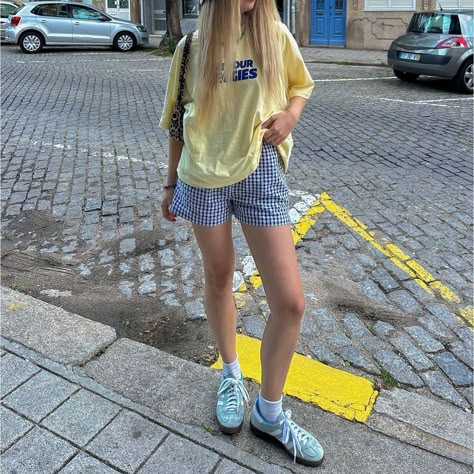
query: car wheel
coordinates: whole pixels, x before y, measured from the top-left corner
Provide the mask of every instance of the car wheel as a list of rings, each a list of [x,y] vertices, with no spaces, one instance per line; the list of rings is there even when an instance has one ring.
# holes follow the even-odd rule
[[[114,40],[114,48],[119,51],[125,52],[134,49],[136,46],[136,40],[133,34],[126,32],[122,32],[117,35]]]
[[[419,74],[417,74],[409,73],[397,70],[394,69],[393,71],[396,77],[398,77],[400,80],[410,82],[415,81],[419,76]]]
[[[29,54],[33,54],[39,52],[44,46],[44,41],[43,36],[35,32],[27,32],[22,35],[20,39],[19,44],[23,52]]]
[[[473,63],[471,58],[462,65],[455,79],[455,83],[456,87],[460,92],[469,94],[473,94]]]

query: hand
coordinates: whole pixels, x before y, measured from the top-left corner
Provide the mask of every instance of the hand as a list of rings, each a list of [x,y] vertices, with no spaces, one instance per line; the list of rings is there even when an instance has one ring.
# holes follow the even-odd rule
[[[296,125],[298,119],[289,111],[283,111],[272,116],[261,125],[262,128],[267,129],[264,134],[264,138],[269,144],[278,145],[282,143],[288,136]]]
[[[172,213],[170,212],[169,207],[171,203],[173,196],[174,192],[174,188],[166,189],[162,200],[161,206],[163,217],[167,220],[171,222],[175,222],[176,220],[176,216]]]

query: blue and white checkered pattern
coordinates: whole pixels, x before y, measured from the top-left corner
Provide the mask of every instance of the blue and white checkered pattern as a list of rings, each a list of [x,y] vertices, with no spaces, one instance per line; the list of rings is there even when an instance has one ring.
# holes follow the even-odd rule
[[[237,183],[220,188],[199,188],[190,186],[179,180],[175,189],[170,209],[172,213],[195,224],[205,226],[214,226],[223,224],[231,218],[232,214],[243,224],[255,226],[277,226],[289,224],[288,206],[289,202],[288,189],[282,166],[276,148],[264,141],[260,161],[256,170],[245,179]]]

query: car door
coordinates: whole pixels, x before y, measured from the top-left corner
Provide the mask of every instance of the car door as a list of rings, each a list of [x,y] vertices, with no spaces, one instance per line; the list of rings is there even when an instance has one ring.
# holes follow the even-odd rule
[[[72,44],[72,21],[69,15],[69,12],[67,4],[59,3],[48,3],[50,4],[37,5],[32,11],[36,18],[36,22],[45,35],[47,45],[48,44]]]
[[[15,4],[5,3],[1,2],[0,5],[0,36],[1,40],[5,40],[5,29],[9,22],[8,19],[9,15],[12,15],[18,8]]]
[[[112,44],[110,20],[108,17],[97,10],[80,5],[70,5],[72,15],[73,29],[73,36],[74,44],[96,45],[105,44]]]

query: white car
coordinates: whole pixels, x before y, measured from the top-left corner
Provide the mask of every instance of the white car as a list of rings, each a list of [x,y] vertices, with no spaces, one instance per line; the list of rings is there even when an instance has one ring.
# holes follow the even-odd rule
[[[0,39],[3,41],[5,38],[5,29],[9,22],[8,18],[15,13],[19,9],[19,5],[14,2],[10,1],[6,1],[0,0]]]

